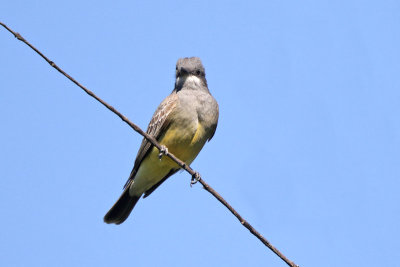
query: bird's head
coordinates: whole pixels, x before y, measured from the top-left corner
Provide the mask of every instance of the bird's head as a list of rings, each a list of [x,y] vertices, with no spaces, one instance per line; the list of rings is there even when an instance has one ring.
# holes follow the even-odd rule
[[[184,87],[188,89],[196,89],[199,87],[207,87],[207,82],[205,76],[205,70],[199,57],[186,57],[178,59],[176,66],[176,78],[175,89],[179,91]]]

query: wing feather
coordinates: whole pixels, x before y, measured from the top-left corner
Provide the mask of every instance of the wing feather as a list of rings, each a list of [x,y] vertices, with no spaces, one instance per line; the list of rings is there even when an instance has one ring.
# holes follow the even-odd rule
[[[174,92],[166,98],[158,107],[149,123],[148,127],[146,132],[157,140],[161,137],[161,136],[169,126],[171,121],[169,116],[175,108],[177,104],[178,99],[177,94]],[[127,182],[124,187],[124,190],[128,184],[134,179],[135,175],[139,168],[141,163],[147,155],[151,150],[153,146],[147,139],[143,138],[142,142],[135,160],[135,163]]]

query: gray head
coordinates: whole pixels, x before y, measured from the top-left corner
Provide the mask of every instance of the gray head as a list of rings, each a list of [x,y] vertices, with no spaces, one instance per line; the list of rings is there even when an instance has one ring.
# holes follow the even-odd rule
[[[175,89],[178,90],[182,89],[183,85],[189,89],[196,89],[199,87],[207,87],[207,82],[205,76],[205,70],[199,57],[187,57],[178,59],[176,66],[176,78]]]
[[[201,76],[205,77],[205,71],[201,61],[200,58],[196,57],[189,57],[191,58],[185,57],[187,58],[182,58],[178,59],[176,66],[176,77],[182,77],[186,75],[192,75]]]

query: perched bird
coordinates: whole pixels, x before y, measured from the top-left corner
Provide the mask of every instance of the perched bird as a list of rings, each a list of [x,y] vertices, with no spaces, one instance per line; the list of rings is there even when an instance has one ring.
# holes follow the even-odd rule
[[[148,126],[147,133],[155,138],[161,145],[166,147],[169,151],[187,164],[191,164],[207,141],[211,140],[216,130],[219,114],[218,104],[209,91],[205,75],[205,70],[199,58],[195,57],[178,59],[176,66],[176,79],[175,86],[171,94],[163,100],[155,112]],[[169,177],[177,172],[181,168],[168,157],[159,158],[159,150],[145,139],[143,139],[136,158],[133,169],[125,185],[122,195],[104,217],[106,223],[120,224],[126,220],[139,199],[144,194],[144,198],[148,196]]]

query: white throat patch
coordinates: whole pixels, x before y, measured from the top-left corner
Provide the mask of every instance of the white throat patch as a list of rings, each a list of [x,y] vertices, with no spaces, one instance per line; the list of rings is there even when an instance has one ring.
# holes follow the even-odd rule
[[[197,87],[202,86],[202,82],[197,76],[193,75],[188,75],[185,80],[184,82],[186,86],[193,87]],[[180,84],[182,78],[181,77],[177,77],[177,84]]]

